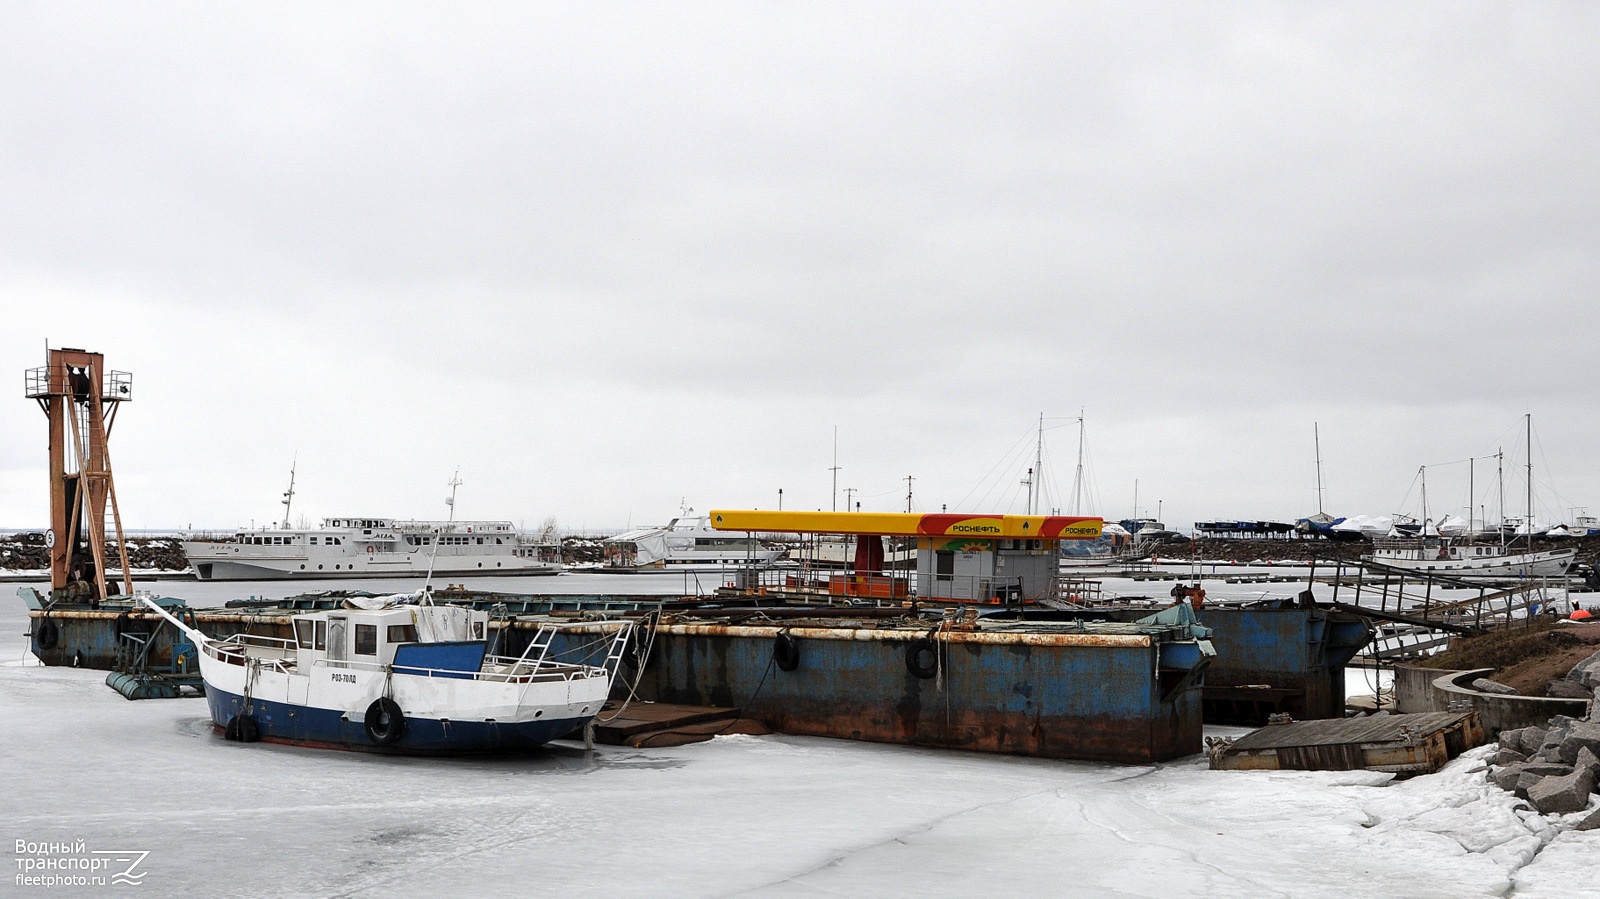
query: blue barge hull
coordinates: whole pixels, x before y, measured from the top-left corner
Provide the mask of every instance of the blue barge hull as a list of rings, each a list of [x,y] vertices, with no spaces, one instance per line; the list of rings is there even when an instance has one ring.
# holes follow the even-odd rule
[[[1217,657],[1206,672],[1205,717],[1208,722],[1260,726],[1272,713],[1287,713],[1298,720],[1345,717],[1345,666],[1373,638],[1372,622],[1358,615],[1290,599],[1257,601],[1244,604],[1207,604],[1197,615],[1212,630]],[[1019,616],[1029,620],[1096,620],[1129,621],[1150,614],[1150,605],[1067,611],[1032,611]]]
[[[1208,656],[1192,640],[1178,641],[1172,628],[1146,633],[953,633],[937,635],[935,648],[917,647],[926,630],[886,631],[830,627],[758,627],[705,624],[664,624],[657,628],[653,650],[639,679],[638,696],[660,702],[733,707],[779,732],[923,746],[1126,763],[1152,762],[1195,754],[1202,750],[1202,683]],[[789,659],[777,646],[785,634],[796,649]]]

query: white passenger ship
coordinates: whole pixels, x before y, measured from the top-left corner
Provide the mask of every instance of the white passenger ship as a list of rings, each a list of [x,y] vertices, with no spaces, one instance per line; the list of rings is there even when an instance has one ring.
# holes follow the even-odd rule
[[[673,519],[664,527],[637,529],[620,534],[603,542],[604,565],[601,571],[627,573],[670,571],[714,571],[743,566],[770,567],[784,557],[786,549],[770,547],[748,536],[712,529],[708,516],[691,516],[692,509],[685,509],[683,515]]]
[[[1508,553],[1505,547],[1493,544],[1456,543],[1448,538],[1430,535],[1426,537],[1376,539],[1372,553],[1362,556],[1362,562],[1375,567],[1408,573],[1482,579],[1518,579],[1540,577],[1560,577],[1567,574],[1576,556],[1576,549]]]
[[[383,518],[327,518],[315,529],[242,529],[227,538],[186,540],[182,543],[191,568],[199,580],[242,580],[410,577],[432,574],[442,577],[555,575],[563,571],[559,543],[547,538],[538,541],[523,538],[509,521],[406,521]]]

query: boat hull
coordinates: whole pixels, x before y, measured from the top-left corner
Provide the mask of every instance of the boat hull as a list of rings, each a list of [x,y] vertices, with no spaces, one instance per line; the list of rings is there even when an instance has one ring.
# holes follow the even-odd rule
[[[271,657],[232,661],[241,657],[225,653],[226,645],[211,643],[200,651],[199,662],[213,723],[224,728],[237,716],[251,718],[262,741],[400,754],[472,754],[528,750],[577,730],[598,713],[610,690],[610,676],[597,668],[578,676],[542,675],[532,680],[488,679],[475,671],[428,669],[428,674],[391,672],[378,665],[356,666],[334,661],[315,664],[303,672]],[[386,740],[366,727],[370,710],[384,698],[398,707],[405,724]]]
[[[438,755],[529,752],[581,729],[594,715],[500,723],[495,721],[448,719],[407,716],[403,736],[393,744],[379,746],[367,734],[363,718],[337,709],[317,708],[246,697],[207,685],[206,696],[214,724],[221,730],[234,716],[245,715],[255,720],[261,741],[309,747],[396,754]]]
[[[191,552],[190,566],[198,580],[232,581],[283,580],[310,580],[423,577],[428,574],[427,559],[415,560],[408,557],[398,561],[352,557],[340,560],[324,567],[300,559],[286,560],[250,560],[242,558],[209,558]],[[435,578],[544,576],[560,574],[563,569],[548,565],[515,565],[513,560],[499,559],[484,565],[476,562],[468,567],[436,564],[431,573]]]

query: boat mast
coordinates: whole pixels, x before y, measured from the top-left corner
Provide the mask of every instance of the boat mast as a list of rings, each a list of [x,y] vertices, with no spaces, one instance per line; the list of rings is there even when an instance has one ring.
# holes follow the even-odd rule
[[[1500,533],[1500,542],[1503,550],[1506,545],[1506,531],[1505,498],[1503,463],[1503,447],[1499,447],[1496,452],[1499,511],[1501,523],[1498,529]]]
[[[1042,484],[1039,484],[1039,490],[1035,490],[1035,483],[1039,482],[1042,477],[1042,444],[1043,422],[1044,417],[1041,411],[1039,418],[1036,446],[1036,460],[1035,465],[1029,476],[1029,493],[1028,514],[1035,514],[1037,505],[1042,498]]]
[[[838,490],[837,481],[838,479],[837,474],[840,468],[837,464],[838,434],[837,426],[834,427],[833,452],[833,464],[829,470],[832,472],[832,486],[833,490],[832,499],[832,510],[837,512],[837,498]],[[847,512],[848,510],[848,499],[847,501]]]
[[[297,454],[292,462],[291,471],[291,476],[288,489],[283,495],[282,503],[285,507],[285,513],[282,525],[282,528],[286,530],[291,527],[291,521],[290,512],[294,491],[295,476],[297,465]]]
[[[1531,553],[1533,546],[1533,466],[1531,450],[1531,412],[1525,414],[1525,433],[1527,458],[1526,463],[1527,475],[1526,506],[1527,510],[1524,524],[1526,531],[1528,546]]]
[[[451,488],[451,495],[445,500],[448,508],[448,521],[453,524],[457,488],[463,484],[459,479],[459,468],[457,468],[448,484]]]
[[[442,541],[442,534],[445,528],[433,527],[432,551],[430,555],[428,568],[423,589],[424,601],[431,604],[431,576],[434,569],[439,545]],[[462,483],[459,479],[459,466],[453,474],[448,484],[451,488],[451,495],[445,500],[448,508],[448,522],[453,530],[454,511],[457,489]]]
[[[1078,420],[1080,433],[1079,440],[1077,466],[1075,474],[1073,493],[1073,508],[1072,515],[1081,515],[1081,499],[1083,480],[1084,434],[1084,420],[1083,411],[1080,407],[1080,413]]]
[[[1419,534],[1426,537],[1427,527],[1430,519],[1429,518],[1426,493],[1426,466],[1424,465],[1419,467],[1420,488],[1422,512],[1422,526]]]
[[[1324,514],[1324,487],[1322,477],[1320,450],[1320,441],[1319,424],[1314,421],[1314,439],[1316,466],[1316,486],[1319,522]]]

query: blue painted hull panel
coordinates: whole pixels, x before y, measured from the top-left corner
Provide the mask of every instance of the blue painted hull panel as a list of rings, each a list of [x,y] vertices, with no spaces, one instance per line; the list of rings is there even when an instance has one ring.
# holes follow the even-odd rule
[[[264,741],[299,745],[400,754],[474,754],[523,752],[533,750],[582,728],[593,716],[543,720],[521,723],[489,723],[481,721],[448,721],[407,716],[404,735],[391,745],[379,746],[367,736],[362,718],[347,720],[342,712],[252,699],[250,712]],[[206,696],[213,721],[221,727],[246,707],[242,696],[207,687]]]

